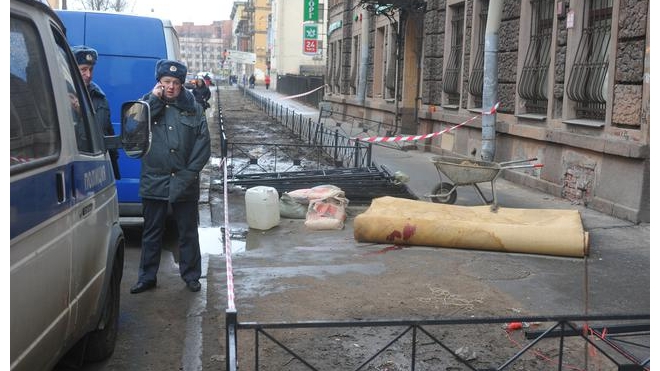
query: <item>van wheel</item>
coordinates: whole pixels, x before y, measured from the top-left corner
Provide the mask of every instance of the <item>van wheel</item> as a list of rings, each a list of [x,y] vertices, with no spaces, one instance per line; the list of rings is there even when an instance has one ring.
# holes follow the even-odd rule
[[[114,262],[112,274],[106,297],[104,304],[103,313],[99,323],[99,328],[87,335],[87,342],[85,352],[85,361],[92,362],[100,361],[109,357],[114,352],[116,340],[118,332],[120,304],[120,288],[123,266],[123,259],[119,258]]]

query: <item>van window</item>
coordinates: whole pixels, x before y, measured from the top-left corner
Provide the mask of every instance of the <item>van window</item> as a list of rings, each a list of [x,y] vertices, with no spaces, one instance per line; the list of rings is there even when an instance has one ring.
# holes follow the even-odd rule
[[[31,21],[21,18],[11,17],[10,26],[10,47],[12,51],[10,63],[10,165],[12,173],[25,168],[30,168],[43,160],[56,158],[60,149],[60,136],[51,85],[48,73],[45,55],[36,29]]]
[[[53,32],[58,46],[58,61],[57,65],[61,74],[65,79],[70,106],[70,110],[75,131],[78,150],[82,153],[94,155],[102,154],[103,146],[100,129],[95,125],[89,125],[96,122],[92,114],[93,110],[90,98],[86,88],[78,70],[78,66],[71,53],[68,53],[69,47],[66,39],[62,36],[54,28]]]

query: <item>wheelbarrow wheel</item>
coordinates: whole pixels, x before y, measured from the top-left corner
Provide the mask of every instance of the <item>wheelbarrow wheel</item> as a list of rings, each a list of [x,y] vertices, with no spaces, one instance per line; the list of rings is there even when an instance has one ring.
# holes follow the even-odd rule
[[[433,189],[431,198],[432,202],[437,203],[454,204],[457,197],[457,193],[452,184],[443,182],[440,183]]]

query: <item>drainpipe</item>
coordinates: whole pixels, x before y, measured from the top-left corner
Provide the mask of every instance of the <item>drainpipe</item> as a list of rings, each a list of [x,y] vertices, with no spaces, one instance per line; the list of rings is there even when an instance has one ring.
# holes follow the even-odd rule
[[[401,93],[402,83],[400,80],[401,70],[402,65],[403,61],[403,29],[403,22],[407,20],[407,14],[404,9],[400,9],[399,12],[398,28],[396,38],[397,38],[396,45],[396,55],[395,78],[395,126],[393,131],[391,135],[399,131],[400,116],[399,109],[399,101]]]
[[[491,0],[489,3],[488,15],[485,33],[484,60],[484,71],[482,105],[482,109],[488,109],[494,106],[497,102],[498,76],[498,33],[502,14],[503,0]],[[481,158],[485,161],[493,161],[495,152],[495,132],[496,112],[491,115],[482,115],[482,149]]]
[[[366,9],[362,9],[361,32],[361,44],[360,63],[358,81],[358,85],[357,98],[360,105],[364,107],[366,100],[367,80],[369,48],[369,34],[370,12]]]

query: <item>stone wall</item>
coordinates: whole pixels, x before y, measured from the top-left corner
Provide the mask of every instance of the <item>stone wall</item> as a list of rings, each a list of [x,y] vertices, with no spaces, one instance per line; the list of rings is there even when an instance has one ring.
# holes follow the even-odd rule
[[[649,3],[645,0],[622,0],[620,4],[620,11],[618,37],[618,41],[616,50],[614,100],[617,104],[613,105],[612,122],[613,126],[634,127],[639,127],[644,119],[642,103],[646,39],[646,25],[649,8]]]
[[[442,101],[442,87],[444,43],[446,15],[446,2],[439,0],[432,0],[427,3],[427,11],[424,18],[424,47],[422,101],[423,104],[440,106]]]

